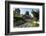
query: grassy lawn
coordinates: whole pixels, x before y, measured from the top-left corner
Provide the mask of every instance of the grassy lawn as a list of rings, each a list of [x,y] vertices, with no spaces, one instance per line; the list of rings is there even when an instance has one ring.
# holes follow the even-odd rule
[[[30,23],[32,24],[32,27],[38,27],[39,26],[39,22],[38,24],[33,18]]]
[[[25,21],[22,17],[15,17],[14,20],[15,22],[14,26],[18,26],[22,25],[26,27],[38,27],[39,25],[39,23],[38,23],[33,19],[29,22],[30,21],[26,22]]]

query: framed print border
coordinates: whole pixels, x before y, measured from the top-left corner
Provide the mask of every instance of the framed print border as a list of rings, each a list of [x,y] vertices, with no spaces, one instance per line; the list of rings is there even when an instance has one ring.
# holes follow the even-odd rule
[[[32,33],[30,34],[37,33],[44,33],[45,29],[44,30],[45,26],[44,28],[45,24],[45,20],[44,22],[45,18],[45,6],[44,5],[46,4],[42,3],[30,2],[24,2],[12,1],[5,1],[5,35],[10,35],[23,34],[28,34]],[[10,32],[10,10],[8,9],[10,9],[9,5],[11,4],[18,4],[31,5],[42,5],[43,6],[42,9],[43,13],[42,11],[43,14],[42,15],[43,20],[42,23],[43,28],[42,26],[42,31],[38,30],[40,31],[28,31],[16,32]]]

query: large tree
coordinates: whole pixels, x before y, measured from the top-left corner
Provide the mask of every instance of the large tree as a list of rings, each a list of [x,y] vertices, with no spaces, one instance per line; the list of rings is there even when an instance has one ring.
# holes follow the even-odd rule
[[[20,9],[19,8],[15,8],[14,12],[13,10],[14,18],[17,14],[19,17],[20,11]]]
[[[29,11],[26,11],[25,15],[29,15]]]
[[[33,10],[32,8],[32,13],[36,21],[40,20],[39,19],[39,10]]]
[[[16,11],[14,12],[20,13],[20,9],[18,8],[14,10]]]
[[[20,13],[20,9],[18,8],[17,8],[14,10],[14,14],[19,13]]]

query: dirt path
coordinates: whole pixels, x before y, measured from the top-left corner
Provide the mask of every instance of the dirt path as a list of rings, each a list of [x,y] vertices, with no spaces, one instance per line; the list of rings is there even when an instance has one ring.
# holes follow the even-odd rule
[[[31,23],[28,22],[19,26],[17,27],[31,27],[32,26]]]

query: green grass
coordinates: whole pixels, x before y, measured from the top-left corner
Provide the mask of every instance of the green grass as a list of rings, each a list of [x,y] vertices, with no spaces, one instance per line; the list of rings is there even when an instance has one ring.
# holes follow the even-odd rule
[[[14,21],[15,21],[15,23],[17,23],[17,24],[14,24],[16,26],[22,25],[22,23],[24,24],[25,23],[25,20],[23,19],[23,17],[14,17]],[[30,26],[30,27],[38,27],[39,26],[39,23],[37,23],[35,19],[33,19],[30,22],[28,22],[28,24],[26,26]],[[36,22],[35,24],[34,22]],[[22,19],[22,22],[21,22]],[[28,21],[28,20],[27,20]],[[24,23],[23,22],[24,22]],[[27,23],[27,22],[26,22]]]
[[[39,22],[38,24],[35,19],[32,19],[30,23],[31,23],[32,26],[30,27],[38,27],[39,26]],[[34,23],[35,22],[37,23]]]

